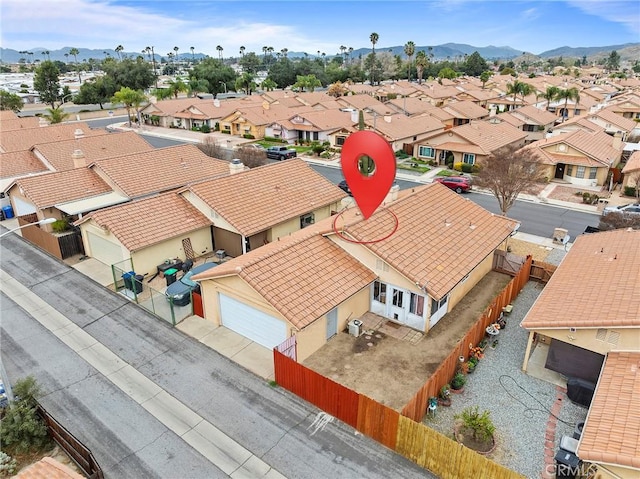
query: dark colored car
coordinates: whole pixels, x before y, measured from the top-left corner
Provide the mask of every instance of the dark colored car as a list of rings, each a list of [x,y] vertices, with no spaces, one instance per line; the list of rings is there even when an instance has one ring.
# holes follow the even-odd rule
[[[201,273],[218,265],[217,263],[205,263],[195,267],[188,272],[181,278],[167,287],[165,294],[168,299],[172,300],[174,305],[180,306],[184,306],[190,303],[192,290],[198,293],[200,292],[200,284],[189,279],[195,275]]]
[[[438,177],[434,180],[440,183],[455,191],[457,193],[467,192],[471,190],[472,186],[470,178],[463,176],[451,176],[449,177]]]
[[[347,180],[342,180],[338,185],[339,188],[341,189],[350,196],[353,196],[351,191],[346,181]]]

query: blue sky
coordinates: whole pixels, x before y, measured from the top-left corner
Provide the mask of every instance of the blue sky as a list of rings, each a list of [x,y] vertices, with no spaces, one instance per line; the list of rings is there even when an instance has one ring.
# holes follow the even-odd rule
[[[222,45],[224,56],[237,56],[241,44],[249,51],[262,52],[262,46],[272,46],[275,50],[304,51],[313,55],[319,50],[329,55],[338,53],[340,45],[356,49],[370,47],[369,36],[373,31],[379,34],[378,48],[402,45],[411,40],[418,46],[436,45],[450,42],[484,46],[510,46],[518,50],[536,53],[562,46],[596,46],[640,42],[640,0],[608,0],[534,1],[514,0],[492,1],[467,0],[405,1],[384,0],[334,1],[250,1],[76,0],[2,0],[0,8],[0,39],[2,47],[23,50],[38,48],[57,49],[65,46],[104,49],[122,44],[126,52],[136,52],[153,45],[157,54],[165,54],[177,46],[185,53],[194,45],[196,52],[217,56],[216,45]]]

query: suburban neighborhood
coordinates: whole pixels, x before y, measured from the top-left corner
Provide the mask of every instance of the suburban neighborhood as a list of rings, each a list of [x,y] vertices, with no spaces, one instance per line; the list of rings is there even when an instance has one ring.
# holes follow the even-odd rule
[[[397,48],[380,48],[378,33],[370,34],[370,48],[358,55],[344,45],[336,55],[247,50],[231,55],[218,45],[216,58],[177,48],[163,56],[149,47],[129,55],[121,45],[82,62],[83,49],[43,50],[40,59],[23,49],[15,62],[2,61],[0,128],[0,222],[3,317],[0,386],[10,394],[1,416],[3,430],[23,421],[16,411],[25,406],[43,432],[32,436],[2,432],[1,477],[110,477],[176,474],[200,478],[210,466],[214,477],[389,477],[440,477],[630,479],[640,475],[640,64],[613,47],[598,56],[554,59],[522,54],[486,60],[477,51],[453,56],[410,42]],[[100,444],[73,405],[56,398],[62,378],[42,369],[48,359],[29,359],[24,341],[38,343],[46,336],[73,354],[73,368],[106,381],[108,394],[123,394],[122,406],[139,408],[118,427],[146,430],[155,423],[185,451],[173,465],[169,442],[138,465],[127,465],[131,445]],[[394,182],[370,218],[362,213],[342,166],[345,141],[362,130],[376,133],[393,151]],[[317,462],[285,459],[294,452],[278,449],[280,427],[293,431],[304,423],[302,431],[286,438],[287,447],[317,456]],[[354,160],[362,178],[375,177],[379,157],[363,154]],[[239,409],[220,405],[215,382],[224,382]],[[165,374],[155,360],[170,352]],[[538,207],[539,217],[528,216],[524,204]]]

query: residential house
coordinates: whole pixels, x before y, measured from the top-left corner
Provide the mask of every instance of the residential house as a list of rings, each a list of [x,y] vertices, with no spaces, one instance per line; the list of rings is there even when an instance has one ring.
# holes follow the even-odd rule
[[[640,188],[640,150],[636,150],[638,151],[633,152],[622,169],[622,173],[624,176],[622,184],[622,188],[629,187],[633,187]]]
[[[229,162],[209,157],[194,145],[190,144],[163,148],[94,161],[87,166],[94,171],[117,192],[131,199],[139,198],[179,188],[194,182],[229,174],[230,169]]]
[[[75,223],[80,227],[86,254],[108,265],[117,264],[131,257],[132,266],[138,274],[156,274],[158,264],[169,258],[187,259],[189,248],[199,256],[213,252],[213,246],[211,232],[211,221],[174,191],[92,212]]]
[[[507,145],[523,145],[528,134],[505,122],[491,120],[489,121],[473,121],[467,124],[444,131],[435,133],[420,141],[414,143],[413,155],[419,158],[436,161],[440,164],[447,164],[464,163],[473,165],[478,162],[485,161],[492,152]]]
[[[13,118],[9,117],[6,119],[0,119],[0,131],[2,132],[26,129],[30,129],[35,128],[42,126],[46,126],[46,123],[43,123],[44,119],[36,117],[19,117]]]
[[[237,109],[239,105],[243,106],[258,106],[262,104],[259,97],[255,96],[251,96],[237,100],[231,99],[222,101],[217,99],[200,104],[192,105],[185,109],[177,112],[173,115],[173,126],[185,129],[201,128],[203,126],[209,126],[212,131],[218,127],[221,120]]]
[[[0,135],[0,153],[30,150],[34,145],[75,138],[77,131],[81,131],[84,136],[93,136],[104,135],[104,130],[93,130],[85,123],[79,122],[77,123],[66,123],[50,125],[45,127],[36,127],[28,129],[23,129],[7,131],[2,131],[2,135]]]
[[[501,118],[509,122],[508,117],[514,118],[521,123],[520,129],[528,134],[525,143],[530,143],[544,138],[547,131],[553,127],[556,119],[555,115],[545,110],[536,107],[532,105],[528,105],[500,115]]]
[[[612,137],[602,131],[594,133],[579,130],[572,133],[560,134],[527,145],[526,149],[532,149],[544,165],[548,165],[546,176],[550,179],[563,180],[572,184],[582,186],[597,186],[605,184],[609,170],[613,166],[619,163],[622,153],[622,142],[620,136]]]
[[[454,86],[444,86],[435,81],[430,82],[419,86],[422,93],[420,97],[425,99],[430,102],[434,106],[441,107],[452,101],[456,101],[457,95],[461,92]]]
[[[457,195],[438,183],[400,192],[366,221],[355,207],[229,261],[194,278],[201,282],[205,318],[234,330],[266,347],[272,348],[292,335],[296,334],[299,362],[309,356],[339,331],[345,329],[348,322],[370,310],[400,324],[427,332],[448,312],[491,270],[494,250],[517,229],[517,222],[491,213]]]
[[[384,104],[392,108],[395,113],[401,113],[410,116],[414,116],[437,111],[442,111],[442,110],[434,106],[429,102],[419,98],[411,97],[403,97],[390,100]],[[448,119],[453,117],[450,113],[444,118]]]
[[[213,226],[213,241],[217,250],[224,250],[227,255],[235,257],[269,243],[277,241],[286,236],[334,214],[341,209],[341,200],[347,196],[341,189],[327,180],[300,159],[292,159],[255,168],[235,174],[191,184],[181,192],[182,196],[208,218]]]
[[[448,113],[452,116],[451,122],[447,121],[444,126],[452,127],[466,124],[473,120],[481,120],[489,117],[489,111],[486,109],[470,101],[462,100],[464,101],[452,101],[441,107],[442,110]]]
[[[345,109],[363,111],[375,112],[376,115],[388,115],[393,113],[393,109],[379,100],[369,95],[360,94],[358,95],[350,95],[337,98],[336,101]]]
[[[620,134],[622,138],[622,141],[625,141],[634,129],[638,128],[638,123],[632,119],[626,118],[616,113],[611,108],[605,108],[594,113],[590,113],[587,117],[588,120],[604,128],[605,132],[611,135]]]
[[[608,108],[615,113],[624,117],[624,118],[640,120],[640,94],[633,92],[617,97]]]
[[[640,230],[621,229],[579,236],[520,325],[530,332],[523,367],[526,372],[530,367],[530,358],[540,348],[546,368],[568,377],[575,377],[597,384],[577,450],[578,455],[582,460],[597,464],[597,476],[602,479],[635,478],[640,474],[640,381],[638,377],[640,354],[640,297],[637,293],[640,280]]]
[[[259,139],[265,137],[267,128],[269,126],[275,122],[284,121],[291,117],[294,112],[291,108],[265,102],[261,105],[239,108],[219,120],[220,132],[236,136]],[[310,107],[300,106],[297,111],[301,113],[314,110]]]
[[[329,135],[339,129],[344,128],[348,128],[358,121],[357,113],[338,110],[319,111],[315,111],[300,112],[285,120],[275,122],[268,126],[265,132],[266,136],[277,138],[291,142],[298,141],[317,141],[319,142],[330,141]],[[355,122],[352,114],[355,113]]]
[[[8,153],[0,153],[0,191],[5,191],[8,186],[19,177],[23,177],[47,173],[52,171],[39,160],[28,150],[22,150]]]

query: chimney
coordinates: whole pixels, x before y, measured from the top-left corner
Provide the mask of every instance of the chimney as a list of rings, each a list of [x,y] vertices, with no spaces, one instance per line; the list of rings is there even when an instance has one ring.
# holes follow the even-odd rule
[[[400,189],[399,185],[395,184],[393,184],[386,196],[383,203],[386,205],[391,203],[397,200],[398,196],[398,193]]]
[[[72,154],[72,157],[74,168],[79,168],[86,167],[85,155],[84,154],[81,149],[75,149]]]
[[[79,139],[84,138],[84,133],[82,129],[79,128],[74,131],[74,136],[76,140]]]
[[[614,134],[613,139],[612,147],[617,150],[620,151],[622,150],[622,132],[619,131]]]
[[[244,171],[244,166],[240,159],[233,159],[230,163],[230,173],[231,175]]]

